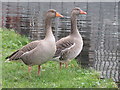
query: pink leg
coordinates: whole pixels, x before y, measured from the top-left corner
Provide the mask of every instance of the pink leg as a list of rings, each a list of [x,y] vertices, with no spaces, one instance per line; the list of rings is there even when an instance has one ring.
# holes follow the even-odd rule
[[[30,73],[32,69],[32,66],[28,66],[28,72]]]
[[[60,69],[62,69],[62,62],[60,62]]]
[[[68,64],[69,63],[65,62],[65,68],[68,68]]]
[[[42,66],[38,65],[38,75],[40,75],[40,71],[41,67]]]

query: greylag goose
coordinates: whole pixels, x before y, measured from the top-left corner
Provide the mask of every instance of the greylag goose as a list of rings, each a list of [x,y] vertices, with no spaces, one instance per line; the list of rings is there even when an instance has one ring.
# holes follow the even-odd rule
[[[66,67],[68,67],[67,62],[72,59],[73,59],[80,54],[81,51],[83,47],[83,40],[77,28],[77,16],[81,14],[87,14],[87,13],[83,11],[79,8],[77,8],[77,7],[73,9],[71,13],[71,31],[70,35],[61,39],[56,42],[56,48],[57,48],[56,52],[54,56],[55,59],[60,61],[60,68],[61,68],[63,63],[67,64],[66,65]]]
[[[40,73],[40,65],[46,62],[51,59],[54,55],[56,50],[56,45],[54,36],[52,31],[51,24],[51,19],[55,17],[63,17],[63,16],[54,10],[52,9],[51,9],[46,13],[45,22],[45,26],[46,34],[44,39],[43,40],[39,40],[33,41],[30,43],[24,46],[20,49],[16,51],[12,54],[10,56],[6,57],[7,61],[19,60],[19,59],[23,61],[25,64],[29,66],[28,69],[29,73],[31,70],[33,65],[38,65],[38,76]]]

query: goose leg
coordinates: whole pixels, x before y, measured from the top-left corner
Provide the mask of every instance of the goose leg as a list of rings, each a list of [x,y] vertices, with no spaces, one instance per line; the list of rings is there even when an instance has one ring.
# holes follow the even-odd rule
[[[29,74],[30,73],[32,69],[32,66],[29,66],[28,69]]]
[[[60,62],[60,69],[62,69],[62,62]]]
[[[65,68],[68,68],[68,63],[66,61],[65,66]]]
[[[41,67],[42,66],[38,65],[38,75],[40,75],[40,71]]]

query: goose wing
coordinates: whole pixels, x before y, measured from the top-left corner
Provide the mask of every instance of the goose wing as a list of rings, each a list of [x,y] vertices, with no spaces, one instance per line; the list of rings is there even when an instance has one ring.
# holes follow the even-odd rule
[[[37,40],[38,41],[34,41],[24,46],[20,49],[12,53],[10,56],[6,57],[6,59],[10,60],[8,61],[14,60],[18,60],[20,56],[27,52],[33,50],[36,46],[37,48],[37,45],[41,42]]]
[[[64,38],[60,39],[60,40],[56,42],[57,49],[54,57],[59,57],[59,59],[62,59],[64,56],[65,58],[65,56],[69,51],[70,50],[75,46],[75,43],[71,40],[68,38]]]

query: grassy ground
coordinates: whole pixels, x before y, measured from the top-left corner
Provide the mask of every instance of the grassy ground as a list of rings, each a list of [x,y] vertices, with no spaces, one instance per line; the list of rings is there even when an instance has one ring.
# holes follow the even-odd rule
[[[116,86],[114,82],[110,79],[99,79],[99,74],[96,72],[92,70],[88,69],[83,69],[79,67],[74,59],[69,65],[68,69],[64,68],[61,70],[60,71],[58,62],[56,62],[50,61],[42,65],[42,69],[41,74],[39,77],[37,74],[37,66],[33,66],[33,68],[31,74],[28,74],[27,67],[27,66],[20,62],[13,62],[7,63],[3,62],[6,60],[4,58],[9,55],[14,51],[31,41],[26,38],[26,37],[15,34],[16,33],[12,30],[9,31],[5,29],[0,29],[0,33],[2,33],[2,56],[3,54],[2,61],[3,61],[2,66],[2,87],[5,88],[43,88],[115,88]],[[74,67],[71,65],[74,64]]]
[[[2,34],[0,29],[0,42],[1,40],[0,45],[0,88],[1,90],[2,80]]]

